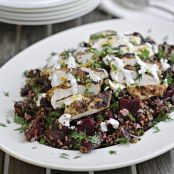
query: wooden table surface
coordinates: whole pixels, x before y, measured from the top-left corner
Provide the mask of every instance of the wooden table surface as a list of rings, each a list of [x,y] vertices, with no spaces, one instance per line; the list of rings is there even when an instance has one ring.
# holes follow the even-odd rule
[[[69,28],[84,24],[114,18],[106,14],[96,9],[96,10],[78,19],[72,20],[67,22],[46,26],[18,26],[0,23],[0,67],[8,60],[16,54],[32,44],[44,38]],[[174,150],[172,150],[160,156],[145,162],[135,165],[119,169],[111,170],[107,171],[93,172],[88,172],[91,174],[95,173],[98,174],[174,174]],[[54,170],[47,169],[40,167],[34,166],[18,160],[4,153],[0,149],[0,174],[62,174],[89,173],[87,172],[70,172]]]

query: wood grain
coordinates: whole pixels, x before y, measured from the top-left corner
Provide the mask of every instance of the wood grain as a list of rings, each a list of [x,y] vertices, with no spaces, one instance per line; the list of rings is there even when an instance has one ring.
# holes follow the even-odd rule
[[[12,174],[45,174],[45,170],[46,169],[42,168],[32,165],[26,163],[16,159],[12,157],[10,158],[9,167],[9,172],[7,173]]]
[[[4,151],[3,153],[0,149],[0,174],[3,174],[3,170],[4,166],[3,168],[4,155]]]
[[[170,152],[168,152],[160,156],[150,160],[146,162],[141,163],[137,165],[137,173],[140,174],[173,174],[174,172],[174,167],[172,163]]]
[[[127,167],[123,168],[112,170],[103,171],[99,172],[95,172],[95,174],[132,174],[131,168],[130,167]]]
[[[15,54],[16,42],[16,27],[13,25],[11,25],[0,23],[0,66],[2,65],[10,58]]]
[[[30,45],[34,43],[47,36],[46,26],[29,27],[27,26],[23,27],[19,26],[4,24],[1,23],[0,26],[0,65],[4,64],[6,61],[19,52]],[[36,167],[20,161],[12,157],[10,158],[9,173],[13,174],[19,174],[26,173],[24,174],[31,173],[42,173],[46,170],[45,169],[38,167]],[[0,157],[2,160],[0,160],[0,166],[2,170],[2,165],[3,157],[2,153],[0,153]]]
[[[88,174],[88,172],[72,172],[64,171],[56,170],[52,170],[51,174]]]

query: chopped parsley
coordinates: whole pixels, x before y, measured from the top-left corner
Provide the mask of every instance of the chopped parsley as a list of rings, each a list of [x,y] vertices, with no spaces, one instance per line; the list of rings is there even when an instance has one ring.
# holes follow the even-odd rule
[[[99,136],[95,135],[91,137],[90,138],[91,143],[95,144],[100,145],[101,143]]]
[[[111,34],[104,34],[99,33],[95,34],[92,34],[90,37],[90,39],[95,40],[108,37],[113,35]]]
[[[19,116],[15,115],[14,120],[14,121],[16,124],[20,124],[22,126],[14,130],[19,131],[19,133],[22,133],[27,129],[28,125],[27,121],[23,118]]]
[[[0,125],[2,127],[7,127],[7,125],[6,124],[1,122]]]
[[[157,58],[164,58],[165,57],[165,53],[162,47],[159,47],[157,56],[159,57]]]
[[[163,111],[161,112],[160,113],[153,121],[151,125],[153,128],[157,123],[162,122],[168,122],[174,120],[170,117],[169,113],[164,113]]]
[[[109,153],[111,155],[116,155],[116,151],[114,150],[110,150]]]
[[[129,142],[129,138],[125,137],[121,137],[116,139],[117,144],[128,144]]]
[[[117,71],[117,67],[113,64],[111,64],[111,70],[113,71]]]
[[[46,119],[46,122],[47,126],[51,126],[54,121],[59,118],[62,114],[59,112],[54,111],[52,112],[51,113],[47,115],[45,119]]]
[[[82,157],[80,156],[77,156],[73,157],[73,159],[77,159]]]
[[[3,91],[4,96],[9,97],[9,92],[5,91]]]
[[[154,132],[152,133],[158,133],[160,130],[158,126],[153,126]]]
[[[172,85],[174,83],[174,79],[173,79],[172,75],[168,74],[170,73],[165,73],[163,78],[164,84],[165,82],[165,78],[167,80],[167,84],[170,85]]]
[[[62,155],[58,156],[63,159],[70,159],[66,156]]]
[[[149,58],[150,56],[150,51],[147,49],[143,49],[140,54],[137,55],[140,57],[140,58],[145,60]]]
[[[171,63],[173,63],[174,65],[174,53],[170,55],[170,59]]]
[[[45,144],[45,138],[43,137],[41,137],[39,143],[41,144]]]
[[[99,114],[96,116],[96,118],[98,122],[102,122],[104,119],[103,115]]]

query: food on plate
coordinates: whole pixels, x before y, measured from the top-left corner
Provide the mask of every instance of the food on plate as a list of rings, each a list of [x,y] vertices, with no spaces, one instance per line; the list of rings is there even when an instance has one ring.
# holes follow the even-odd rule
[[[158,44],[149,37],[145,38],[140,33],[122,34],[115,31],[108,30],[100,32],[91,35],[88,42],[81,42],[76,49],[71,49],[56,53],[51,54],[44,68],[38,69],[33,69],[25,72],[26,82],[25,86],[21,90],[21,95],[24,99],[15,102],[14,106],[15,110],[15,122],[20,123],[21,127],[18,130],[24,134],[27,141],[38,141],[43,144],[61,149],[74,150],[79,150],[83,153],[88,153],[93,149],[111,146],[117,144],[134,143],[138,142],[145,131],[157,125],[158,122],[171,120],[169,113],[172,111],[174,103],[174,46],[166,43]]]

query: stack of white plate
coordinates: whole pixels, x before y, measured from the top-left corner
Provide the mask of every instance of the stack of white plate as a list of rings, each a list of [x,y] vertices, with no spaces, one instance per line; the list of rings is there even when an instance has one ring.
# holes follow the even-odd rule
[[[95,9],[99,4],[101,0],[0,0],[0,22],[23,25],[41,25],[57,23],[66,21],[74,19],[84,15]]]

